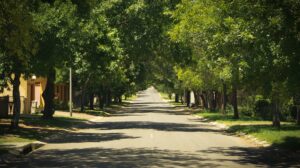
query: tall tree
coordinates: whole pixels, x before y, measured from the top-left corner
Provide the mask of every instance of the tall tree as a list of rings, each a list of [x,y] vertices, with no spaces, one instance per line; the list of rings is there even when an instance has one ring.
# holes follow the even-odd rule
[[[14,128],[18,127],[18,125],[20,114],[20,104],[21,106],[20,97],[20,79],[22,74],[27,74],[30,65],[29,61],[36,51],[37,47],[33,39],[33,31],[32,18],[30,14],[31,10],[31,5],[30,1],[22,0],[5,0],[0,2],[0,40],[1,38],[0,47],[0,74],[2,74],[2,78],[0,79],[2,82],[2,86],[6,86],[7,82],[11,83],[13,87],[13,101],[14,105],[13,116],[11,124],[11,127]]]
[[[52,117],[55,111],[53,102],[54,96],[54,85],[56,74],[55,69],[62,67],[66,65],[71,67],[71,64],[74,59],[74,51],[77,21],[76,12],[76,6],[70,1],[60,1],[58,0],[53,2],[47,3],[48,2],[42,3],[44,2],[39,3],[38,8],[33,14],[34,23],[39,32],[35,35],[40,47],[36,55],[38,56],[31,60],[34,63],[33,70],[36,74],[47,77],[47,82],[46,87],[42,95],[45,102],[45,106],[43,112],[43,118],[47,119]]]

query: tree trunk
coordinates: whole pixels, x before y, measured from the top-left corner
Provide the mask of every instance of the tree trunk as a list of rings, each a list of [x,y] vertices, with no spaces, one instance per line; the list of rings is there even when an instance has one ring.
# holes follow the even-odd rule
[[[47,82],[46,87],[42,95],[43,98],[45,102],[45,106],[43,112],[42,111],[44,120],[45,119],[49,119],[53,118],[54,112],[55,112],[54,105],[54,101],[53,103],[54,97],[54,89],[55,73],[55,69],[53,68],[49,70],[47,77]]]
[[[279,104],[278,101],[275,101],[274,103],[274,100],[272,104],[273,108],[273,121],[272,125],[275,127],[280,128],[280,124],[281,126],[280,121],[280,115],[278,105]]]
[[[110,90],[108,90],[107,95],[107,106],[110,106],[112,102],[112,98]]]
[[[118,96],[119,103],[122,103],[122,95],[120,96]]]
[[[84,104],[85,108],[87,106],[89,106],[89,95],[85,94],[84,95]]]
[[[203,92],[200,96],[202,100],[203,106],[206,110],[208,107],[207,102],[205,98],[204,94]]]
[[[102,100],[103,104],[104,108],[107,104],[107,94],[105,90],[102,95],[103,102]]]
[[[118,103],[119,101],[117,96],[114,96],[114,103]]]
[[[172,98],[172,93],[168,93],[168,97],[170,101]]]
[[[227,99],[227,87],[225,83],[223,82],[222,86],[223,84],[223,94],[222,98],[223,102],[222,107],[222,113],[225,114],[226,113]]]
[[[237,119],[239,118],[238,106],[237,101],[237,89],[235,85],[233,85],[232,88],[232,102],[234,113],[234,118]]]
[[[81,106],[80,111],[83,112],[84,112],[85,108],[84,109],[85,101],[85,94],[84,96],[85,92],[84,94],[84,89],[82,86],[81,93]]]
[[[94,95],[95,94],[91,93],[89,99],[89,108],[90,110],[94,110]]]
[[[11,122],[11,127],[12,129],[17,128],[18,128],[19,121],[20,115],[20,108],[21,104],[20,97],[20,92],[19,88],[20,84],[20,75],[21,77],[20,73],[15,73],[15,74],[12,84],[13,82],[13,102],[14,106],[13,111],[13,116]]]
[[[199,92],[195,91],[194,92],[195,105],[196,109],[200,104],[199,96]]]
[[[178,103],[179,103],[179,94],[176,93],[175,96],[175,102]]]
[[[210,93],[212,94],[211,107],[211,111],[216,111],[217,104],[216,97],[216,93],[217,92],[213,91]]]
[[[182,105],[184,104],[184,99],[182,93],[180,96],[180,100]]]
[[[186,106],[189,107],[191,106],[191,93],[188,89],[186,92]]]
[[[104,107],[105,101],[104,103],[105,99],[104,101],[105,98],[103,94],[99,94],[99,107],[100,109],[104,109]]]
[[[297,125],[300,125],[300,111],[298,106],[296,107],[297,111],[297,123],[296,121]]]
[[[239,79],[239,67],[236,61],[235,60],[233,64],[232,77],[232,102],[234,113],[234,118],[237,119],[239,118],[238,105],[237,98],[237,94]]]
[[[210,99],[209,91],[205,91],[205,95],[206,105],[207,109],[210,109],[211,108],[211,104]]]

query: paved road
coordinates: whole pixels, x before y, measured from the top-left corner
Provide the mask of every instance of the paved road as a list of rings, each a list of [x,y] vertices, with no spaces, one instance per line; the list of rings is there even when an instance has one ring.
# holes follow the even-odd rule
[[[24,166],[27,167],[264,167],[268,164],[274,166],[286,166],[280,161],[275,162],[266,159],[266,155],[253,145],[240,138],[228,135],[214,126],[173,107],[162,100],[155,89],[150,88],[139,94],[137,100],[120,112],[110,117],[94,121],[93,123],[83,126],[79,131],[75,132],[61,134],[49,140],[49,144],[29,155]]]

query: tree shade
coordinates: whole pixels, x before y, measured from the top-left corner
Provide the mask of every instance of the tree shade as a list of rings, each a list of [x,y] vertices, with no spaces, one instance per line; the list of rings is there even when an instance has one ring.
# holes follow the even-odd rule
[[[276,2],[264,1],[236,0],[229,1],[223,0],[165,0],[161,1],[141,0],[56,0],[47,1],[37,0],[31,1],[5,0],[0,2],[1,7],[0,18],[0,71],[1,75],[0,84],[1,88],[8,87],[8,83],[13,84],[14,102],[15,108],[12,126],[17,127],[20,110],[19,89],[19,82],[21,74],[27,75],[34,74],[47,78],[47,84],[43,96],[45,103],[43,118],[52,118],[55,111],[54,102],[54,83],[59,82],[67,82],[68,77],[66,72],[69,67],[74,68],[74,88],[80,92],[81,109],[83,112],[88,96],[90,101],[90,108],[93,108],[93,97],[99,97],[101,108],[110,104],[111,100],[121,101],[123,95],[128,96],[151,85],[155,85],[160,90],[175,95],[177,101],[192,90],[194,94],[196,107],[200,105],[211,110],[223,109],[224,113],[232,107],[235,118],[239,118],[241,108],[245,106],[254,106],[256,100],[264,99],[270,103],[269,107],[273,114],[273,126],[279,126],[282,118],[287,109],[294,106],[292,99],[300,93],[300,58],[299,53],[300,45],[299,20],[300,2],[296,0],[285,0]]]

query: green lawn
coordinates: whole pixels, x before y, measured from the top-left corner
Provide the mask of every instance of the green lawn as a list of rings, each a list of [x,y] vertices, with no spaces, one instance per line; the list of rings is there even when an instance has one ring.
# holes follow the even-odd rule
[[[174,98],[175,99],[173,96],[172,99],[170,99],[168,94],[163,92],[160,92],[160,95],[162,99],[166,100],[171,104],[175,106],[181,107],[185,107],[186,105],[187,104],[183,104],[179,102],[175,102]]]
[[[231,114],[224,115],[220,113],[214,112],[201,112],[196,114],[212,121],[216,121],[218,122],[229,126],[234,125],[239,125],[256,124],[269,125],[273,122],[269,121],[264,121],[260,119],[251,117],[244,116],[240,116],[240,119],[233,119],[233,115]]]
[[[88,110],[88,109],[83,112],[77,111],[75,112],[80,113],[84,113],[89,115],[98,116],[108,116],[109,114],[110,113],[103,111],[105,110],[95,108],[94,110]]]
[[[32,138],[34,139],[18,136],[20,135],[10,134],[8,135],[4,135],[6,136],[0,135],[0,145],[5,143],[12,142],[18,142],[16,143],[21,142],[32,142],[36,140],[37,139]]]
[[[136,96],[138,95],[134,94],[129,97],[127,97],[125,101],[132,101],[136,99],[138,97]]]
[[[160,95],[163,99],[168,100],[172,100],[170,99],[168,94],[163,92],[160,92]]]
[[[21,119],[21,123],[22,123],[29,126],[35,126],[49,128],[56,128],[67,129],[71,129],[76,125],[81,122],[86,121],[84,119],[72,117],[55,116],[53,119],[48,120],[42,119],[40,115],[28,115],[30,116],[22,117]]]
[[[7,120],[1,119],[0,130],[1,130],[0,139],[0,144],[6,143],[9,142],[25,142],[36,141],[38,140],[43,141],[43,139],[54,134],[63,134],[69,131],[72,131],[76,129],[76,125],[85,121],[84,119],[64,117],[57,117],[57,116],[53,119],[48,120],[42,119],[40,115],[29,115],[31,116],[22,117],[20,120],[20,128],[18,129],[13,130],[9,129],[9,121],[11,120],[5,119]]]
[[[229,126],[228,132],[235,133],[245,133],[253,136],[259,139],[267,142],[275,146],[286,149],[295,150],[300,150],[300,126],[295,125],[294,123],[288,122],[282,122],[281,125],[282,125],[280,129],[274,128],[271,121],[265,121],[255,118],[242,116],[240,119],[234,119],[232,114],[225,115],[218,113],[204,112],[200,112],[196,114],[201,116],[211,121],[215,121],[222,124]]]

